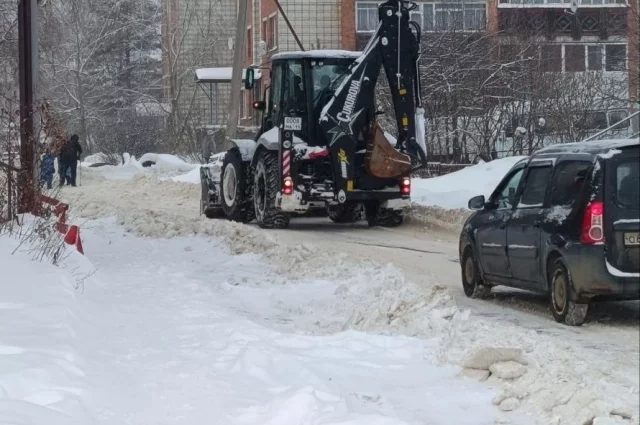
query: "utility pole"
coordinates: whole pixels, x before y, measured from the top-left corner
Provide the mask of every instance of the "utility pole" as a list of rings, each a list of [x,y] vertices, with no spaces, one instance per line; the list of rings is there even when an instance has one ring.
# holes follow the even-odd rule
[[[239,118],[239,109],[241,98],[241,88],[245,41],[247,13],[247,6],[248,0],[238,0],[238,6],[237,23],[235,39],[233,65],[231,84],[229,119],[227,130],[227,140],[225,140],[223,149],[226,150],[230,148],[228,139],[236,138],[237,132],[237,126]]]
[[[34,97],[37,85],[39,56],[38,6],[37,0],[20,0],[18,7],[19,45],[20,95],[20,167],[21,171],[19,175],[19,213],[26,213],[34,210],[36,200],[35,169],[36,146],[34,134]]]

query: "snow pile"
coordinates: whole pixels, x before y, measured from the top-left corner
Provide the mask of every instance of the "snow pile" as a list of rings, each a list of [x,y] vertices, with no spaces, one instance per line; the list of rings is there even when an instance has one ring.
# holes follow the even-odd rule
[[[140,157],[139,161],[141,164],[150,161],[156,163],[152,166],[159,170],[188,172],[198,167],[198,164],[189,163],[174,155],[166,154],[146,153]]]
[[[478,195],[483,195],[488,198],[495,189],[497,185],[511,168],[524,157],[520,156],[514,156],[468,167],[462,170],[438,177],[423,179],[412,179],[412,203],[427,206],[437,206],[448,209],[467,208],[469,199]]]
[[[88,166],[92,164],[103,163],[107,162],[107,155],[103,153],[100,152],[95,154],[89,155],[84,158],[82,162],[82,166]]]
[[[0,424],[87,424],[92,423],[85,407],[86,384],[83,362],[77,351],[80,346],[76,338],[78,311],[75,298],[76,279],[69,273],[51,265],[31,262],[28,254],[19,250],[14,254],[19,242],[7,236],[0,236],[0,269],[3,275],[0,287],[0,375]]]
[[[139,159],[125,152],[122,156],[122,163],[117,165],[105,165],[100,167],[90,168],[91,163],[102,162],[97,160],[103,158],[100,153],[86,158],[82,164],[81,179],[86,179],[101,180],[100,177],[110,180],[128,180],[140,175],[162,176],[164,178],[172,178],[167,176],[175,175],[176,181],[183,181],[192,183],[196,182],[194,177],[198,177],[197,181],[199,184],[199,164],[194,164],[186,162],[175,155],[149,153],[145,154]],[[145,167],[143,164],[149,161],[153,162],[153,165]]]
[[[175,182],[195,184],[201,184],[200,173],[200,167],[197,167],[185,174],[182,174],[178,176],[172,177],[171,180]]]

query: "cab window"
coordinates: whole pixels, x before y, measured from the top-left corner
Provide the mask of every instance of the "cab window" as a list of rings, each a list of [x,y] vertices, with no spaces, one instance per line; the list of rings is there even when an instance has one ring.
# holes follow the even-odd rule
[[[284,114],[295,113],[302,116],[306,111],[306,94],[305,82],[303,76],[303,69],[301,61],[288,61],[284,81]]]

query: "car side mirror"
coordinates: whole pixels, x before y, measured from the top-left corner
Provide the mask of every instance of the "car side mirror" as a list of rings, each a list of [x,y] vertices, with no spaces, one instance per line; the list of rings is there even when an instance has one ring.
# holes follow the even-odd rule
[[[474,210],[479,210],[484,208],[486,203],[485,198],[483,195],[479,195],[474,197],[469,200],[468,204],[468,208]]]
[[[260,111],[264,111],[266,108],[266,102],[264,101],[257,101],[253,103],[253,108]]]

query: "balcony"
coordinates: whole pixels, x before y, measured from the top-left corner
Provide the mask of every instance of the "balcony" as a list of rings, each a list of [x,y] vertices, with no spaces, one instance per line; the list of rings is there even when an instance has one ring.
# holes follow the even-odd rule
[[[568,8],[572,0],[499,0],[498,8],[541,8],[545,9],[554,8]],[[626,8],[628,5],[627,0],[577,0],[578,7],[579,9],[608,8]]]
[[[560,36],[570,36],[575,40],[579,40],[584,36],[596,36],[604,40],[612,36],[627,36],[627,8],[608,8],[602,6],[598,9],[592,8],[585,9],[579,8],[578,13],[571,15],[564,12],[564,8],[508,8],[499,10],[499,27],[502,32],[509,34],[534,34],[545,35],[549,38]]]

